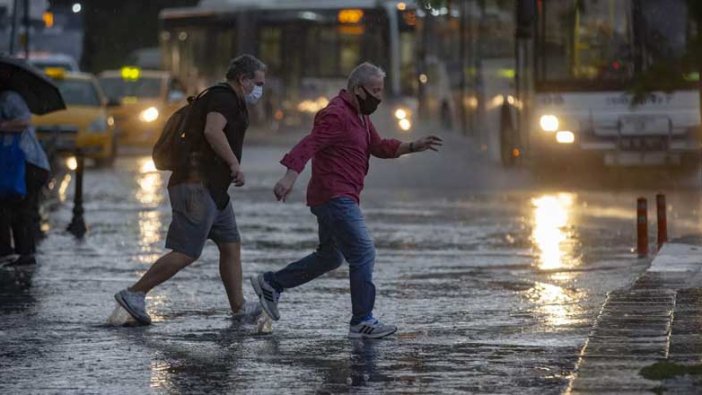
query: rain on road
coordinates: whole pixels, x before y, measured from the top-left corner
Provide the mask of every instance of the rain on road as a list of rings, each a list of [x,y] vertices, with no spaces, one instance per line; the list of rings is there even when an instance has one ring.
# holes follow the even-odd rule
[[[282,316],[269,335],[258,335],[231,322],[224,291],[218,277],[216,247],[208,246],[199,261],[150,294],[148,303],[154,326],[134,328],[110,327],[104,324],[114,306],[113,293],[136,280],[161,253],[170,215],[165,186],[167,174],[154,171],[147,155],[123,156],[112,170],[88,169],[85,181],[86,220],[90,228],[84,243],[76,242],[63,230],[70,220],[72,188],[68,179],[61,186],[64,203],[52,214],[48,238],[43,243],[36,269],[0,270],[0,338],[0,391],[133,393],[140,392],[365,392],[392,391],[429,393],[472,392],[509,393],[557,393],[564,389],[592,323],[608,291],[626,286],[649,264],[632,254],[635,197],[656,195],[656,189],[542,187],[521,170],[506,172],[483,162],[464,140],[449,136],[443,151],[388,161],[374,160],[361,203],[378,250],[375,271],[377,317],[399,326],[398,335],[379,341],[352,341],[346,338],[350,307],[347,267],[284,294],[280,306]],[[305,176],[301,178],[289,203],[275,202],[270,188],[283,172],[277,162],[288,147],[278,142],[262,140],[245,148],[243,168],[247,175],[247,186],[230,190],[243,240],[244,275],[275,269],[310,252],[316,245],[316,222],[304,203]],[[690,189],[668,194],[671,234],[680,235],[698,230],[700,201]],[[254,295],[247,282],[244,289],[249,299]]]

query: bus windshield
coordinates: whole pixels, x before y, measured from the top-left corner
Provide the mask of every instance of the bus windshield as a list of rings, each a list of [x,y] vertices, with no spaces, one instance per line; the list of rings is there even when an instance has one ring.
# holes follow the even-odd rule
[[[624,89],[636,76],[660,62],[681,59],[685,53],[690,25],[686,0],[545,0],[539,6],[539,19],[536,30],[536,77],[537,87],[546,90],[560,89],[587,90]]]
[[[126,80],[119,77],[104,77],[99,79],[101,85],[106,95],[111,99],[120,99],[127,96],[142,98],[156,98],[160,97],[162,85],[162,78],[156,78],[142,77],[135,80]]]
[[[310,93],[310,98],[334,94],[344,85],[346,77],[360,62],[371,61],[388,72],[388,82],[397,81],[396,94],[411,94],[415,83],[413,64],[415,12],[409,5],[402,3],[402,8],[392,9],[378,4],[357,8],[357,2],[315,2],[324,7],[309,7],[305,1],[292,1],[283,6],[263,6],[258,7],[236,6],[220,0],[183,10],[164,11],[161,15],[161,43],[165,56],[165,67],[183,80],[193,90],[201,89],[224,76],[232,53],[251,53],[267,64],[270,78],[267,87],[269,93],[264,100],[284,102],[292,102]],[[219,7],[206,8],[211,3],[223,4]]]

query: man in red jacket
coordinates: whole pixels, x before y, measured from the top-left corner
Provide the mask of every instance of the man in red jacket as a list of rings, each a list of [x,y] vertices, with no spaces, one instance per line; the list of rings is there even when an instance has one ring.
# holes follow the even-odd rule
[[[377,108],[383,96],[385,74],[379,67],[364,62],[353,70],[348,79],[347,90],[343,90],[315,117],[313,130],[280,161],[287,169],[285,176],[275,185],[274,192],[277,199],[284,201],[291,191],[298,176],[312,157],[312,175],[307,192],[307,203],[318,220],[319,230],[319,245],[317,251],[277,272],[268,272],[251,278],[252,285],[268,315],[276,321],[280,318],[277,305],[281,291],[296,287],[339,267],[345,258],[350,267],[352,310],[349,338],[380,338],[396,332],[396,326],[383,324],[372,316],[375,297],[375,288],[372,278],[375,256],[374,244],[367,230],[359,204],[359,198],[369,166],[370,155],[382,158],[396,158],[404,154],[437,149],[441,144],[441,138],[430,136],[407,143],[394,139],[384,139],[379,136],[369,117]]]

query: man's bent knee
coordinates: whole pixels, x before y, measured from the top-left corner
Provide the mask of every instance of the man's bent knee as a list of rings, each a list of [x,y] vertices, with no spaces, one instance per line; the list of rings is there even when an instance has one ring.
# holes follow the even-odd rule
[[[334,270],[341,266],[344,258],[342,253],[339,250],[336,249],[332,250],[318,250],[317,253],[318,258],[324,263],[324,265],[329,271]]]
[[[221,256],[230,257],[238,257],[240,254],[241,246],[240,242],[224,242],[220,243],[216,243],[220,252]]]
[[[199,256],[194,257],[186,253],[180,252],[174,250],[169,253],[166,258],[171,263],[175,264],[179,266],[184,267],[188,266],[197,260]]]
[[[373,266],[375,262],[376,255],[376,251],[374,246],[369,246],[369,247],[358,249],[350,253],[346,258],[349,263],[351,269],[363,267],[370,265]]]

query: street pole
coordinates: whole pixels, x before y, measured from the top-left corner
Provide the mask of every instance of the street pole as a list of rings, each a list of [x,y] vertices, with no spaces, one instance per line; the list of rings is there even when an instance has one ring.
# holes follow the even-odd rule
[[[644,258],[648,256],[649,249],[648,244],[648,230],[647,207],[647,199],[642,197],[637,199],[637,218],[636,222],[637,226],[637,253],[639,258]]]
[[[83,216],[84,211],[83,206],[83,199],[82,195],[83,189],[83,180],[84,158],[81,149],[76,149],[76,161],[77,161],[75,190],[74,199],[73,216],[72,220],[67,229],[71,233],[77,238],[82,239],[87,230]]]
[[[665,195],[661,194],[656,195],[657,207],[657,250],[660,250],[663,246],[668,240],[667,223],[667,208]]]
[[[29,0],[24,0],[24,18],[23,22],[25,27],[24,44],[25,55],[25,59],[29,59],[29,54],[30,32],[30,11],[29,6],[30,8]]]
[[[17,31],[17,20],[18,16],[19,0],[13,0],[13,10],[11,28],[9,51],[10,55],[13,55],[15,50],[15,46]]]

